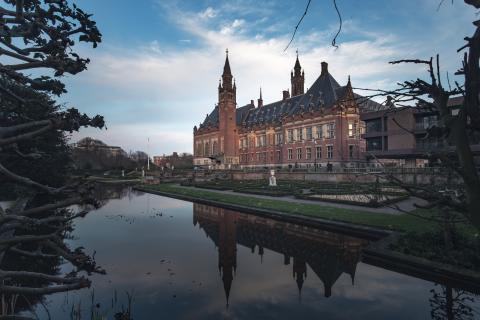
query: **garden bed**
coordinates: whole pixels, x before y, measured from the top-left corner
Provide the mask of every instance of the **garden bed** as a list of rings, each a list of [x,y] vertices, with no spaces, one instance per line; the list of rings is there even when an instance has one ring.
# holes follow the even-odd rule
[[[399,195],[383,194],[377,195],[364,193],[360,194],[354,193],[334,194],[328,193],[330,194],[296,194],[296,197],[301,199],[322,201],[345,204],[357,205],[375,208],[381,207],[390,204],[398,202],[402,200],[408,199],[408,195]]]

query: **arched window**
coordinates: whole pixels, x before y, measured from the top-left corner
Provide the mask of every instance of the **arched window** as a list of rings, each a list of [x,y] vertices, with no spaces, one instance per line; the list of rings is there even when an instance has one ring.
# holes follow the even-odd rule
[[[202,156],[202,147],[201,143],[197,143],[196,148],[196,156]]]
[[[205,142],[204,147],[204,156],[209,156],[210,154],[209,146],[209,142]]]
[[[218,146],[217,141],[214,141],[213,144],[213,152],[212,150],[213,155],[216,155],[218,152]]]

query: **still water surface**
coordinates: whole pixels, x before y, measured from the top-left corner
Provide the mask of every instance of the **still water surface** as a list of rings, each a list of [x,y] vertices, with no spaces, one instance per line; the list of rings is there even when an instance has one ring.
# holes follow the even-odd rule
[[[448,293],[443,286],[359,262],[362,249],[369,243],[365,240],[247,214],[134,191],[127,189],[117,194],[118,198],[106,201],[104,206],[76,223],[72,246],[84,246],[92,255],[94,250],[97,263],[107,270],[107,275],[93,275],[91,288],[65,294],[48,295],[46,305],[53,319],[70,319],[72,308],[81,309],[86,319],[90,319],[89,314],[92,302],[96,312],[113,319],[113,313],[127,305],[127,293],[133,296],[132,309],[134,319],[386,319],[447,319],[446,313],[462,308],[469,312],[455,319],[480,319],[479,297],[466,292],[453,292],[453,297],[460,296],[447,307],[446,300]],[[37,310],[41,319],[46,316],[44,308],[39,306]]]

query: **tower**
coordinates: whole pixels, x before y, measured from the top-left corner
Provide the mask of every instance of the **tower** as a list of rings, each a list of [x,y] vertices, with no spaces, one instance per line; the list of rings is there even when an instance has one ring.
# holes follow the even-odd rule
[[[229,165],[234,164],[238,164],[237,149],[238,151],[238,144],[236,124],[236,85],[231,72],[228,55],[228,48],[226,51],[226,58],[221,81],[218,88],[219,95],[218,99],[219,121],[219,132],[221,144],[221,151],[223,148],[224,158],[224,164]]]
[[[259,108],[263,106],[263,102],[262,93],[261,86],[260,89],[260,93],[258,101],[258,106]]]
[[[298,56],[298,49],[297,52],[297,56],[293,71],[291,73],[291,96],[293,97],[295,96],[304,94],[304,71],[301,70],[301,67]]]

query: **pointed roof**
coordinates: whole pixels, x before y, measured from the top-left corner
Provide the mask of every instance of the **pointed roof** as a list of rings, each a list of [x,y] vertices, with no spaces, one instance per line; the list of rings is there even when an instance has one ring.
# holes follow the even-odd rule
[[[344,98],[352,86],[350,78],[346,85],[341,86],[329,72],[327,63],[322,61],[322,71],[320,75],[305,94],[299,95],[264,105],[262,103],[262,108],[255,108],[253,104],[248,104],[242,107],[236,109],[236,125],[247,127],[257,125],[276,123],[280,122],[286,116],[290,116],[309,111],[327,110],[333,107],[339,100]],[[385,107],[366,97],[354,93],[355,102],[358,104],[361,113],[368,112],[374,110],[380,110],[379,107]],[[200,126],[200,128],[207,126],[218,126],[219,121],[218,112],[218,107],[217,105]],[[230,68],[227,55],[224,72],[230,72]],[[298,55],[296,65],[300,66]],[[263,99],[261,91],[259,99]]]
[[[297,56],[294,68],[295,70],[300,69],[301,69],[301,66],[299,61],[298,54],[297,55]]]
[[[228,53],[228,48],[226,51],[226,57],[223,73],[223,75],[231,75],[231,70],[229,62]]]
[[[296,103],[295,107],[291,109],[289,115],[291,115],[314,108],[323,108],[328,109],[335,105],[338,99],[341,99],[345,93],[345,87],[340,86],[330,73],[326,72],[321,74],[304,95],[302,95],[300,100]]]
[[[295,70],[297,70],[301,69],[301,66],[299,61],[298,52],[298,48],[296,51],[296,61],[294,67]]]

